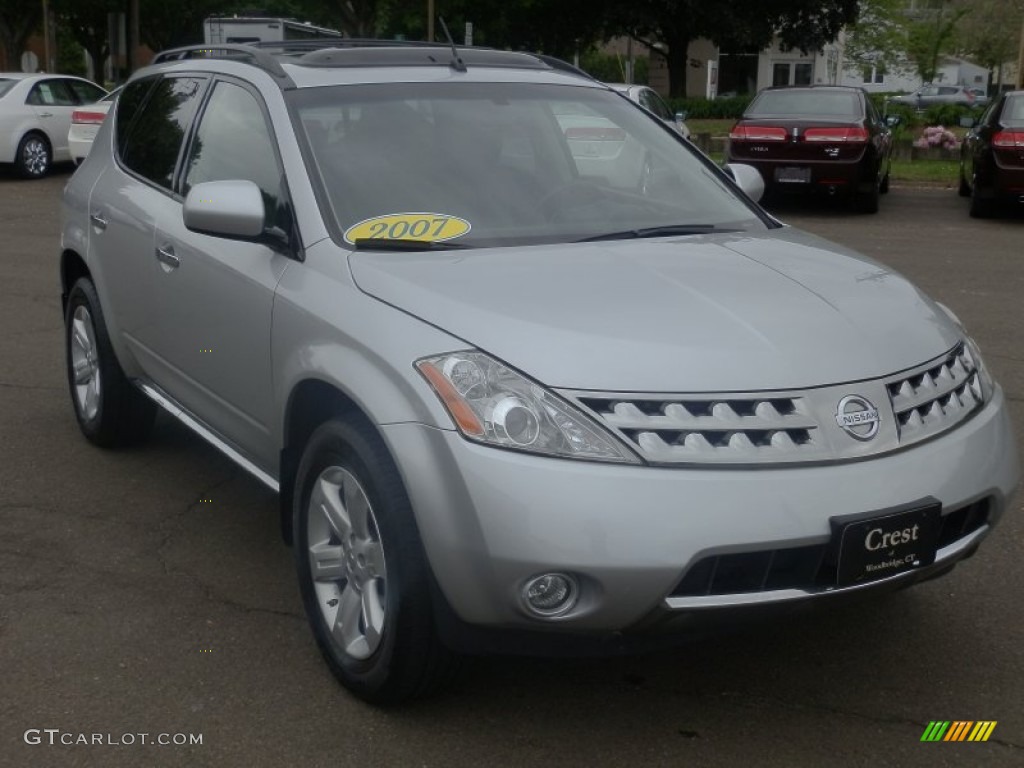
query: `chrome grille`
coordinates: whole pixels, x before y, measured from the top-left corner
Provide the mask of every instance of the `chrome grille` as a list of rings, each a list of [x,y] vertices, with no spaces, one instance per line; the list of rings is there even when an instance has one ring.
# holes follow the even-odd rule
[[[941,361],[919,369],[911,374],[886,383],[898,427],[901,443],[910,443],[941,432],[957,424],[983,403],[982,387],[978,365],[966,345],[960,344]]]
[[[962,342],[944,355],[898,374],[857,382],[785,391],[668,394],[558,390],[560,394],[586,410],[652,464],[735,465],[782,464],[852,460],[880,455],[938,435],[969,418],[983,405],[982,371],[967,345]],[[867,399],[880,413],[878,434],[868,441],[847,433],[839,422],[838,405],[849,396]]]
[[[703,461],[714,460],[733,462],[773,460],[766,453],[776,458],[814,452],[818,423],[808,412],[801,397],[747,396],[731,396],[717,398],[682,396],[662,399],[601,396],[583,396],[578,400],[641,450],[648,459],[657,462]]]

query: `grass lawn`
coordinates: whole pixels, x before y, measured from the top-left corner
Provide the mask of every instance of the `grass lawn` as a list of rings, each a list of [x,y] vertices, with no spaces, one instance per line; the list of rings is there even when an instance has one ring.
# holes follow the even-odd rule
[[[904,182],[925,183],[953,187],[958,184],[959,164],[957,160],[926,160],[920,159],[915,161],[903,160],[893,160],[890,178],[895,182]]]
[[[730,130],[737,120],[731,119],[688,119],[685,121],[692,134],[707,133],[713,136],[727,136]]]

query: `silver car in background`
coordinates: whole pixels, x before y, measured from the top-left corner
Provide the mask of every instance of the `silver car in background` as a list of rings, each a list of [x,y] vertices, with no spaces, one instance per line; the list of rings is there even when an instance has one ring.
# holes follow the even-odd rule
[[[64,193],[60,263],[70,397],[82,433],[98,446],[123,446],[146,438],[159,406],[280,494],[282,533],[293,546],[299,586],[313,633],[329,668],[350,691],[373,703],[390,704],[430,692],[451,675],[462,651],[567,652],[628,649],[775,611],[896,589],[944,573],[973,553],[1009,509],[1020,472],[1005,399],[958,318],[883,264],[782,224],[755,205],[760,176],[748,166],[718,167],[647,114],[565,64],[529,54],[420,45],[332,48],[283,44],[277,49],[227,45],[166,52],[131,78]]]

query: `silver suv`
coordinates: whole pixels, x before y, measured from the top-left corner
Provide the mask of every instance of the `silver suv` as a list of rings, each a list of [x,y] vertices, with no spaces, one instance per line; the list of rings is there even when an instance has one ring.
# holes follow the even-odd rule
[[[100,447],[124,446],[146,436],[159,406],[280,494],[282,533],[294,548],[299,584],[313,632],[331,670],[354,694],[383,705],[426,693],[450,675],[461,651],[570,651],[634,647],[756,613],[905,586],[947,571],[973,552],[1000,519],[1018,482],[1018,463],[1003,395],[957,317],[883,265],[781,224],[756,205],[758,173],[743,165],[721,170],[655,116],[560,62],[528,54],[414,45],[278,50],[239,46],[169,52],[132,78],[65,191],[60,265],[66,323],[67,373],[75,414],[85,436]]]

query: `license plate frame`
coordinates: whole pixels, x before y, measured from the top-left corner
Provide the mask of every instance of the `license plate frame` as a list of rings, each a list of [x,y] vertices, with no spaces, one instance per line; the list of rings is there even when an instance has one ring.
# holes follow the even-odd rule
[[[774,172],[774,180],[779,183],[784,184],[809,184],[811,181],[811,171],[810,167],[789,166],[777,167]]]
[[[832,519],[833,547],[837,559],[836,582],[837,587],[850,587],[913,571],[934,563],[941,526],[941,503],[930,499],[922,502],[891,510],[862,515]]]

